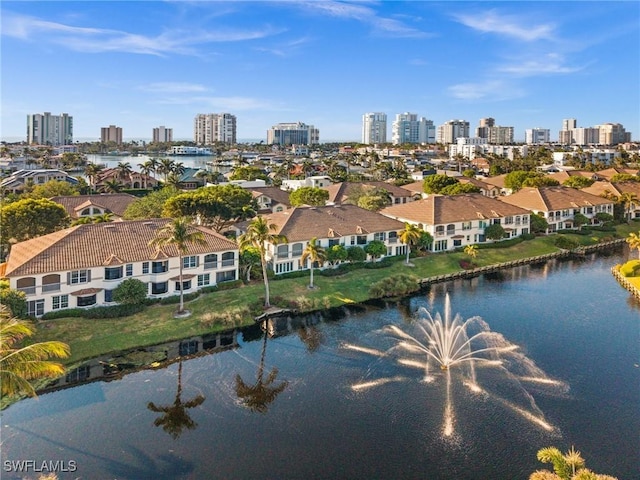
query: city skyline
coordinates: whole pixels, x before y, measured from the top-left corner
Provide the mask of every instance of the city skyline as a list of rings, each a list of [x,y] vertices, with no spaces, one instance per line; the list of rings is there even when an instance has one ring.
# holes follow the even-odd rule
[[[229,113],[237,117],[237,139],[266,139],[268,130],[278,123],[301,122],[317,127],[321,141],[361,141],[363,113],[386,112],[390,140],[393,117],[406,111],[440,124],[455,119],[467,120],[474,131],[481,118],[493,117],[498,125],[513,126],[515,141],[524,141],[525,129],[546,128],[556,140],[564,119],[575,118],[579,127],[590,127],[609,122],[622,124],[635,141],[640,137],[639,3],[635,2],[444,2],[341,2],[324,0],[315,2],[2,2],[2,113],[0,135],[5,142],[26,140],[26,115],[38,113],[68,114],[74,118],[74,140],[99,139],[102,126],[121,126],[124,138],[151,138],[153,129],[161,125],[172,128],[174,140],[193,139],[193,122],[196,114]]]

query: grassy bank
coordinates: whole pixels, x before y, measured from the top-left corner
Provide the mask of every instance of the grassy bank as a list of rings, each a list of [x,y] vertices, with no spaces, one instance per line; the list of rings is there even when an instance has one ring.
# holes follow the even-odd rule
[[[192,336],[215,332],[253,323],[255,315],[261,313],[259,307],[264,297],[264,285],[259,281],[232,289],[202,295],[185,305],[192,313],[190,317],[179,319],[174,318],[175,305],[154,305],[135,315],[126,318],[93,320],[78,318],[66,318],[39,322],[35,341],[58,340],[70,344],[72,354],[65,364],[72,365],[89,358],[139,347],[157,344]],[[270,281],[272,303],[285,306],[293,301],[304,305],[303,310],[311,310],[362,302],[369,299],[369,285],[393,274],[406,273],[422,278],[451,273],[461,270],[460,260],[469,260],[468,256],[461,252],[434,254],[412,259],[413,267],[407,267],[401,259],[386,268],[355,270],[340,276],[330,277],[315,275],[316,288],[310,291],[307,287],[309,280],[308,276]],[[553,253],[560,250],[554,245],[554,235],[522,242],[509,247],[480,249],[473,262],[475,266],[485,266]],[[583,245],[598,243],[602,238],[611,237],[611,233],[593,232],[589,235],[567,235]],[[617,237],[622,238],[638,229],[637,222],[629,226],[618,226]]]

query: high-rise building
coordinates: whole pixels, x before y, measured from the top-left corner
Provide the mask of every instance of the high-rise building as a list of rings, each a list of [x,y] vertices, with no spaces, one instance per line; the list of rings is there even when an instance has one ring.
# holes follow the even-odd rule
[[[172,128],[166,128],[164,125],[159,127],[153,128],[152,135],[152,143],[171,143],[173,140],[173,133]]]
[[[562,130],[565,131],[571,130],[576,128],[577,126],[577,120],[572,118],[568,119],[563,119],[562,126]]]
[[[569,119],[563,119],[562,124],[562,129],[559,133],[559,138],[558,142],[561,144],[568,145],[575,143],[574,131],[577,127],[577,120],[572,118]]]
[[[392,143],[396,145],[407,144],[412,144],[435,143],[435,127],[432,121],[423,117],[419,118],[416,114],[406,112],[401,114],[397,114],[392,126]]]
[[[450,144],[457,142],[457,138],[464,137],[469,137],[469,122],[464,120],[450,120],[437,127],[437,143]]]
[[[387,143],[387,115],[384,113],[376,112],[374,113],[365,113],[362,117],[362,144],[382,144]]]
[[[44,112],[44,114],[37,114],[27,115],[27,144],[53,145],[51,146],[67,145],[73,143],[73,117],[65,113],[58,115],[53,115],[49,112]]]
[[[314,145],[319,143],[319,130],[313,126],[300,122],[292,123],[279,123],[267,131],[267,144],[284,146],[301,145]]]
[[[492,126],[487,128],[487,135],[486,139],[488,144],[500,145],[513,143],[514,139],[514,127]]]
[[[550,142],[550,130],[542,128],[535,128],[531,129],[525,129],[525,143],[530,144],[542,144]]]
[[[631,141],[631,132],[626,132],[625,128],[620,123],[607,123],[596,126],[599,131],[599,139],[598,143],[604,145],[615,145]]]
[[[114,125],[110,125],[109,127],[101,127],[101,142],[104,143],[113,142],[117,144],[117,145],[121,145],[123,139],[122,128]]]
[[[208,114],[197,114],[194,120],[194,140],[196,144],[203,145],[211,145],[219,142],[229,144],[233,144],[237,143],[237,121],[235,116],[229,113],[212,113]]]
[[[597,144],[601,142],[599,142],[600,132],[598,128],[591,128],[580,127],[572,129],[572,135],[573,143],[580,145],[584,145]]]
[[[485,118],[480,118],[479,125],[476,129],[475,136],[481,138],[486,139],[489,137],[488,130],[489,127],[493,127],[495,124],[495,119],[490,117]]]

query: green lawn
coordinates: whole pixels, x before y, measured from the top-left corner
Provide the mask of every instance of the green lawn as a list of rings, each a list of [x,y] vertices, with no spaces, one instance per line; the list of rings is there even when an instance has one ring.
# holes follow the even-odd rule
[[[183,319],[172,318],[176,305],[151,306],[140,313],[126,318],[93,320],[77,318],[59,319],[39,322],[38,329],[33,341],[58,340],[70,344],[72,356],[66,361],[67,365],[101,355],[227,329],[253,323],[264,296],[264,284],[259,281],[251,284],[203,295],[185,305],[193,314]],[[406,266],[401,258],[388,268],[356,270],[338,277],[325,277],[316,273],[314,277],[315,289],[308,290],[309,277],[274,280],[270,282],[272,303],[286,306],[288,302],[303,299],[306,303],[306,309],[318,309],[365,301],[369,298],[368,291],[371,284],[388,276],[402,272],[422,278],[451,273],[461,270],[459,263],[461,259],[470,260],[462,251],[453,253],[433,254],[411,260],[413,267]],[[477,266],[484,266],[557,252],[558,248],[553,245],[553,235],[523,242],[511,247],[479,249],[477,257],[472,262]],[[596,232],[591,236],[571,235],[582,244],[597,243],[597,239],[611,236],[600,232]],[[619,238],[624,238],[629,232],[638,230],[638,223],[620,226],[617,233]],[[252,305],[254,310],[249,312],[248,305]],[[230,318],[220,318],[224,313]]]

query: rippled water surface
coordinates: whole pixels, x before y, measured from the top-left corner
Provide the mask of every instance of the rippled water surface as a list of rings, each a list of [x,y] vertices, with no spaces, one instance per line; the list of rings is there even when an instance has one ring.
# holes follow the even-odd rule
[[[226,478],[355,479],[523,479],[543,465],[536,460],[537,449],[549,445],[580,450],[593,470],[626,479],[639,478],[640,466],[640,310],[637,302],[614,280],[608,269],[622,258],[614,255],[528,266],[482,277],[431,286],[430,290],[397,303],[384,302],[337,313],[281,320],[273,324],[265,337],[259,327],[229,333],[224,341],[204,338],[214,353],[176,361],[164,369],[139,371],[109,382],[97,381],[44,394],[36,400],[25,400],[2,412],[2,478],[21,478],[26,475],[8,471],[8,462],[20,460],[55,461],[76,471],[59,474],[59,478],[112,479]],[[482,392],[470,391],[461,372],[433,370],[433,381],[426,382],[423,370],[400,364],[395,356],[375,354],[392,346],[380,330],[390,324],[409,330],[419,309],[444,313],[447,293],[453,313],[465,318],[480,315],[492,331],[501,335],[557,385],[523,381],[499,368],[477,369]],[[202,337],[173,347],[185,353],[203,349]],[[443,435],[443,424],[448,404],[453,417],[453,433]],[[543,419],[549,429],[524,413]]]

